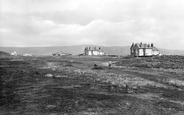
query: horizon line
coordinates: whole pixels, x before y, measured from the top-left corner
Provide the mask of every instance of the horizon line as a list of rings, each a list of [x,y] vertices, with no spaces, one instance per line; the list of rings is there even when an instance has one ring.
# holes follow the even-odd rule
[[[114,45],[97,45],[89,44],[85,44],[83,45],[68,45],[54,46],[24,46],[26,47],[18,46],[0,46],[2,48],[40,48],[53,47],[66,47],[79,46],[86,46],[84,47],[90,46],[94,46],[107,47],[126,47],[130,46],[131,48],[131,45],[122,46],[116,45],[118,46]],[[175,50],[184,51],[183,49],[176,49],[164,48],[156,47],[159,49],[173,50]]]

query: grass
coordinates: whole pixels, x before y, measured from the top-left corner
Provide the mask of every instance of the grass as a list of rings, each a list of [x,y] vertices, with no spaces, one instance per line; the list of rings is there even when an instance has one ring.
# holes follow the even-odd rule
[[[108,57],[79,57],[71,56],[69,57],[64,57],[60,58],[52,57],[21,57],[14,60],[0,60],[0,69],[3,73],[1,76],[2,80],[1,81],[2,88],[1,95],[2,96],[1,101],[0,112],[3,114],[10,114],[25,115],[23,114],[40,115],[61,114],[70,115],[84,115],[88,114],[101,115],[123,115],[163,115],[184,114],[184,88],[182,67],[184,57],[180,56],[165,56],[150,58],[115,58],[111,59],[114,63],[111,70],[103,63],[107,63],[109,59]],[[93,69],[94,60],[96,61],[100,68]],[[174,69],[169,65],[173,65]],[[171,60],[176,59],[176,62]],[[161,63],[164,65],[159,65]],[[180,65],[176,64],[180,63]]]

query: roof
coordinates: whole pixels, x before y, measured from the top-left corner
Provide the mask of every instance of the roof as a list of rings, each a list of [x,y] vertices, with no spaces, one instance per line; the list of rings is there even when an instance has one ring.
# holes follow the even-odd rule
[[[145,44],[139,43],[141,44],[138,43],[134,44],[136,45],[132,44],[131,48],[135,48],[136,47],[140,49],[141,49],[141,48],[152,49],[151,45],[149,44],[147,44],[143,43]],[[134,45],[134,46],[133,47],[133,45]]]
[[[152,47],[151,48],[150,44],[138,44],[139,48],[147,48],[151,49]]]
[[[94,51],[103,52],[105,51],[101,50],[95,49],[97,50],[91,49],[86,50],[89,51]]]
[[[145,49],[152,49],[152,51],[160,51],[155,47],[153,47],[149,44],[143,43],[145,44],[141,43],[135,43],[137,44],[132,44],[130,48],[133,49],[131,48],[136,48],[140,49],[144,48]]]
[[[94,51],[103,52],[103,50],[99,47],[100,48],[94,47],[86,47],[85,50],[90,51]]]
[[[152,47],[152,50],[155,51],[159,51],[156,47]]]

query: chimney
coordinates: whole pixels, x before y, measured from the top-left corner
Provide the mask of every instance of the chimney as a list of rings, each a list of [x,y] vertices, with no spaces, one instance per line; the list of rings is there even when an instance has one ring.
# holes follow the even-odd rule
[[[140,47],[142,47],[142,42],[140,42]]]
[[[151,47],[153,47],[153,43],[151,43]]]

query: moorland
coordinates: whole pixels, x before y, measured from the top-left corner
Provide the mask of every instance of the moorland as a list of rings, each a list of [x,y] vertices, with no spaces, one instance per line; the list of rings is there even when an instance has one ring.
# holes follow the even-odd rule
[[[94,57],[86,56],[62,56],[58,57],[46,56],[32,56],[28,57],[20,56],[12,56],[0,58],[0,69],[1,73],[0,78],[0,83],[1,87],[0,92],[0,113],[3,115],[60,115],[184,115],[184,56],[163,56],[165,55],[157,57],[140,57],[134,58],[126,56],[124,57],[116,57],[98,56]],[[112,67],[108,69],[108,61],[112,60]],[[98,66],[94,68],[94,62],[96,62]]]

